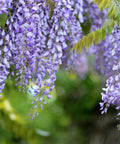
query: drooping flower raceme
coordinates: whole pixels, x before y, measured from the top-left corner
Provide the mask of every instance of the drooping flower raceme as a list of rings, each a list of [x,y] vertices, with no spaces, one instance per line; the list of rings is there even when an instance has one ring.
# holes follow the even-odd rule
[[[112,49],[111,48],[111,52],[110,56],[111,62],[109,59],[108,67],[110,62],[110,65],[112,62],[112,69],[111,67],[110,72],[108,78],[106,82],[106,88],[103,88],[103,91],[105,91],[101,93],[103,102],[100,103],[101,108],[102,112],[102,113],[106,113],[108,108],[110,105],[111,104],[115,104],[120,102],[120,64],[119,60],[120,54],[120,46],[119,35],[120,29],[118,27],[114,27],[113,32],[112,32],[110,40],[111,44],[112,45],[110,45]],[[118,109],[120,109],[119,105],[117,108]]]
[[[2,30],[1,26],[0,28],[0,93],[2,93],[3,88],[4,90],[5,82],[4,81],[6,80],[9,73],[9,68],[10,66],[6,57],[5,56],[5,54],[3,50],[3,47],[5,39],[5,30]],[[1,94],[0,97],[2,96]],[[4,57],[2,57],[3,55]],[[7,36],[6,37],[7,39]]]
[[[10,61],[11,65],[14,65],[15,69],[15,71],[11,72],[17,77],[16,80],[16,85],[17,85],[24,91],[29,83],[31,81],[39,87],[37,89],[33,87],[34,93],[35,101],[32,102],[33,106],[31,110],[39,106],[42,108],[42,104],[38,104],[42,101],[45,103],[43,96],[50,98],[49,92],[50,90],[51,92],[54,87],[54,82],[56,79],[55,73],[57,69],[57,65],[52,61],[52,56],[50,55],[48,56],[50,50],[48,49],[46,44],[47,42],[47,37],[49,33],[50,28],[48,23],[49,15],[48,5],[46,5],[46,1],[40,1],[39,5],[36,1],[31,1],[27,3],[26,1],[19,1],[16,5],[16,9],[13,13],[11,18],[9,22],[8,29],[12,29],[10,34],[12,38],[12,57]],[[44,86],[48,87],[41,92],[41,87],[43,87]],[[41,93],[41,96],[39,97],[38,93]],[[34,113],[31,118],[35,117]],[[35,114],[38,115],[38,113]]]
[[[49,91],[52,91],[54,87],[54,82],[56,79],[55,73],[57,72],[58,66],[62,64],[62,58],[63,54],[68,48],[67,44],[69,43],[73,46],[76,36],[80,36],[81,28],[79,23],[79,32],[76,31],[78,26],[77,20],[75,16],[79,15],[79,20],[82,21],[81,16],[79,11],[73,13],[73,8],[75,5],[68,0],[64,1],[65,0],[60,0],[58,1],[54,0],[55,6],[52,16],[49,15],[49,5],[47,5],[47,1],[41,0],[42,1],[34,0],[30,1],[22,0],[16,0],[18,1],[13,0],[11,6],[11,16],[8,16],[6,23],[6,27],[5,31],[1,32],[2,33],[1,38],[1,53],[3,53],[1,59],[1,93],[4,86],[4,80],[9,76],[15,76],[16,85],[23,91],[27,90],[28,92],[32,92],[27,87],[32,81],[38,88],[31,86],[32,91],[34,91],[34,101],[32,102],[33,106],[31,110],[35,109],[35,108],[39,107],[43,108],[41,101],[46,104],[44,98],[47,97],[48,99],[51,98]],[[36,111],[33,115],[31,111],[32,120],[38,114]],[[9,73],[11,67],[14,67],[11,72]]]
[[[79,1],[80,0],[74,0],[76,1],[72,1],[73,15],[73,17],[74,15],[76,19],[74,21],[74,26],[72,21],[72,23],[70,23],[70,26],[71,34],[69,34],[69,38],[67,44],[67,49],[65,50],[63,50],[62,64],[62,68],[64,68],[70,71],[72,70],[76,72],[77,72],[76,69],[76,62],[81,59],[78,59],[82,56],[79,53],[71,52],[70,51],[73,47],[74,44],[79,41],[79,38],[80,40],[83,36],[82,28],[81,27],[80,23],[84,22],[83,21],[83,0]]]
[[[119,77],[119,62],[120,50],[119,33],[120,29],[116,27],[115,26],[111,35],[106,35],[106,38],[101,42],[99,42],[99,44],[95,46],[91,46],[90,48],[95,56],[96,62],[96,68],[98,73],[103,76],[106,76],[107,79],[106,84],[106,88],[103,88],[102,97],[103,102],[101,103],[100,104],[102,112],[102,113],[106,113],[108,108],[110,105],[111,104],[119,103],[120,99],[120,94],[119,96],[120,91],[119,84],[120,86]],[[93,31],[101,27],[104,21],[105,22],[107,18],[106,10],[104,11],[99,12],[98,8],[93,4],[89,5],[88,1],[84,1],[84,4],[85,12],[87,16],[84,18],[85,24],[87,23],[88,19],[91,21],[91,26],[90,31]],[[120,109],[119,105],[116,109]],[[93,12],[95,13],[92,13]]]

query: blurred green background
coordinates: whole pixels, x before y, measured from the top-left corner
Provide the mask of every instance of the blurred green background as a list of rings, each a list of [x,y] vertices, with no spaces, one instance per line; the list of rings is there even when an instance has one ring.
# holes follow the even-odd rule
[[[98,75],[94,72],[88,73],[84,79],[82,79],[77,75],[73,73],[68,73],[64,71],[59,71],[57,75],[56,87],[52,94],[54,96],[49,100],[47,101],[47,105],[44,105],[44,110],[39,109],[39,115],[33,120],[28,120],[30,119],[29,115],[30,111],[29,110],[31,106],[31,101],[32,97],[25,93],[17,91],[12,80],[6,80],[6,86],[3,92],[3,96],[0,100],[0,144],[120,144],[120,139],[119,132],[117,128],[116,112],[114,108],[110,108],[107,114],[103,115],[100,114],[99,106],[99,102],[102,100],[100,95],[101,91],[101,87],[100,82]]]

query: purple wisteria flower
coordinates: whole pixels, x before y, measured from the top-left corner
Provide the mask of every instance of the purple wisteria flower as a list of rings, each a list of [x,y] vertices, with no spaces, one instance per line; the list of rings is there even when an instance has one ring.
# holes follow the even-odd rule
[[[7,57],[5,57],[5,53],[3,49],[3,47],[5,39],[7,36],[5,36],[5,30],[2,30],[1,26],[0,28],[0,93],[2,93],[3,88],[4,90],[5,82],[4,81],[6,80],[9,73],[10,64],[9,63]],[[4,54],[4,58],[3,56]],[[1,94],[0,96],[2,96]]]
[[[101,108],[102,112],[102,113],[106,113],[109,106],[112,104],[112,105],[120,102],[120,64],[119,60],[120,54],[120,45],[119,36],[120,30],[116,25],[113,30],[111,35],[109,43],[110,41],[111,45],[111,53],[109,53],[109,56],[111,57],[108,57],[109,61],[108,66],[112,67],[111,68],[109,74],[110,75],[107,75],[106,88],[103,88],[103,91],[105,91],[101,93],[103,102],[100,103]],[[120,107],[117,107],[117,109],[120,109]],[[112,66],[109,65],[113,64],[112,65]]]
[[[43,109],[43,104],[46,104],[45,97],[49,99],[49,98],[53,97],[48,93],[53,90],[55,86],[56,75],[55,74],[63,61],[63,55],[72,48],[75,42],[81,38],[82,28],[81,30],[80,22],[83,22],[82,11],[83,1],[80,2],[76,0],[73,4],[70,0],[54,0],[55,6],[53,10],[52,16],[49,15],[49,6],[46,0],[27,0],[29,1],[23,0],[11,1],[6,1],[3,3],[7,14],[8,9],[6,8],[11,8],[10,13],[12,13],[8,17],[6,22],[6,26],[5,30],[1,30],[0,44],[1,48],[1,56],[2,54],[1,61],[1,81],[0,79],[1,87],[0,86],[1,93],[4,86],[4,80],[8,77],[10,78],[11,76],[15,77],[16,84],[14,85],[18,86],[21,91],[26,91],[32,94],[34,98],[33,103],[32,101],[33,106],[31,109],[31,119],[34,119],[35,116],[38,115],[38,112],[34,113],[34,109],[40,108]],[[12,66],[12,70],[9,74],[9,72]],[[32,81],[33,85],[30,85]],[[29,84],[30,88],[28,89]]]
[[[8,8],[12,8],[11,4],[12,2],[12,0],[0,0],[0,14],[1,14],[3,13],[8,14]]]
[[[97,71],[101,76],[103,80],[103,77],[107,79],[106,84],[106,88],[103,88],[103,91],[105,91],[101,93],[103,102],[100,103],[100,105],[102,113],[106,113],[109,106],[114,104],[119,103],[120,99],[120,84],[119,79],[120,75],[119,73],[120,71],[119,66],[120,48],[119,36],[120,30],[116,25],[113,29],[112,34],[110,35],[106,35],[106,37],[103,41],[98,43],[99,44],[95,46],[91,46],[89,50],[90,51],[95,55],[96,63],[96,69]],[[107,15],[106,10],[104,10],[100,12],[96,5],[93,4],[93,3],[89,5],[89,4],[88,0],[84,1],[84,5],[83,5],[85,10],[84,13],[84,21],[86,25],[87,23],[87,21],[90,20],[91,24],[90,32],[94,31],[100,28],[102,25],[107,19]],[[116,109],[120,109],[119,105]]]
[[[83,21],[83,0],[79,1],[80,0],[76,0],[71,2],[72,4],[72,6],[73,12],[72,12],[74,20],[74,24],[71,20],[72,23],[70,23],[70,27],[71,33],[70,32],[68,39],[69,37],[67,44],[66,42],[67,46],[67,49],[65,50],[63,50],[62,63],[62,68],[64,68],[69,71],[72,71],[70,70],[77,72],[76,69],[76,61],[78,61],[78,59],[80,60],[79,58],[81,57],[79,53],[76,54],[73,50],[73,52],[70,52],[70,51],[73,47],[75,43],[79,41],[83,36],[82,28],[81,27],[80,23],[84,22]]]

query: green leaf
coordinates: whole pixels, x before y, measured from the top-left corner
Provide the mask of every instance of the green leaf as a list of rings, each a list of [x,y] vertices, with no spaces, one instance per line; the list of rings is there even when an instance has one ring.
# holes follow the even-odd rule
[[[109,35],[110,35],[113,29],[113,27],[107,26],[107,31]]]
[[[4,29],[5,28],[5,24],[7,19],[7,15],[3,14],[1,14],[0,17],[0,26]]]
[[[117,6],[116,5],[114,12],[114,17],[116,18],[118,15],[119,11],[119,7]]]
[[[101,41],[105,39],[106,34],[106,30],[105,29],[101,29],[101,40],[100,38]]]
[[[79,49],[81,53],[82,52],[83,46],[83,41],[81,40],[78,44],[78,48],[79,46],[78,51]]]
[[[120,20],[120,12],[118,12],[118,20]]]
[[[109,17],[115,5],[116,4],[112,1],[111,1],[107,11],[108,15],[108,17]]]
[[[97,45],[100,39],[100,31],[98,30],[96,31],[95,31],[94,35],[95,45]]]
[[[111,0],[94,0],[94,2],[96,4],[97,4],[99,9],[102,10],[100,9],[104,9],[108,8],[109,5]],[[91,1],[92,3],[93,0]]]
[[[107,21],[103,23],[102,28],[103,29],[105,29],[109,26],[113,27],[115,23],[116,22],[112,19],[108,19]]]

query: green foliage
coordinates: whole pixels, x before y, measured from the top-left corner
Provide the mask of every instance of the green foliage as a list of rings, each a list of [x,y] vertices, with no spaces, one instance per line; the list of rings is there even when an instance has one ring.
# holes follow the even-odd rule
[[[108,34],[110,35],[113,29],[113,27],[108,26],[107,29]]]
[[[5,28],[5,24],[7,19],[7,15],[3,14],[1,14],[0,17],[0,26],[4,29]]]
[[[96,46],[99,42],[100,41],[104,40],[104,37],[105,39],[107,29],[103,28],[100,29],[99,29],[95,31],[94,31],[91,33],[90,33],[83,37],[83,39],[81,39],[75,44],[71,50],[72,52],[74,49],[75,52],[80,51],[82,51],[83,47],[86,47],[87,52],[89,47],[92,43],[93,46],[94,43],[94,41]],[[111,25],[110,26],[111,28]]]
[[[85,36],[86,35],[89,33],[91,25],[91,21],[89,20],[87,20],[87,24],[85,26],[84,23],[81,23],[82,30]]]
[[[97,4],[99,9],[102,10],[100,9],[104,9],[108,8],[109,4],[111,0],[91,0],[90,2],[94,1],[95,4]]]
[[[60,72],[62,73],[58,73],[57,77],[58,81],[56,81],[56,91],[58,95],[58,99],[63,105],[64,109],[71,117],[73,119],[79,123],[83,121],[91,121],[92,116],[91,114],[98,103],[98,102],[100,98],[100,85],[99,80],[96,74],[97,73],[90,74],[86,76],[87,77],[82,80],[80,79],[72,73],[69,76],[69,74],[65,72]],[[62,76],[63,74],[64,76],[64,77]]]
[[[104,40],[105,37],[107,33],[110,35],[112,31],[114,25],[116,25],[120,26],[120,6],[117,0],[91,0],[91,2],[93,2],[98,5],[98,7],[100,10],[108,8],[107,9],[107,16],[108,18],[106,22],[104,22],[101,28],[97,30],[87,34],[88,35],[83,36],[83,38],[78,41],[73,47],[71,50],[72,51],[74,50],[75,52],[79,51],[81,52],[83,48],[84,47],[86,47],[86,51],[92,43],[93,46],[94,42],[96,46],[99,42],[100,41]]]
[[[55,8],[55,5],[53,1],[51,0],[47,0],[47,4],[49,4],[50,10],[49,14],[51,18],[54,8]]]
[[[73,73],[69,74],[66,72],[59,71],[57,75],[56,88],[56,93],[53,97],[49,103],[48,101],[46,106],[44,106],[44,110],[39,110],[39,116],[33,121],[29,119],[29,109],[31,106],[30,102],[32,101],[32,97],[26,93],[20,92],[15,89],[14,84],[12,80],[7,80],[5,89],[3,92],[4,97],[0,99],[0,144],[5,144],[9,143],[11,144],[15,143],[38,144],[45,144],[50,143],[48,144],[64,143],[69,144],[71,140],[76,144],[78,140],[82,144],[84,141],[84,135],[83,130],[78,127],[74,128],[69,134],[68,131],[71,126],[73,120],[76,124],[78,123],[82,123],[83,121],[90,122],[92,121],[92,116],[96,106],[98,105],[99,97],[100,90],[99,79],[96,74],[89,74],[83,81],[77,76]],[[72,136],[70,140],[70,135]],[[76,139],[76,141],[73,140]]]

